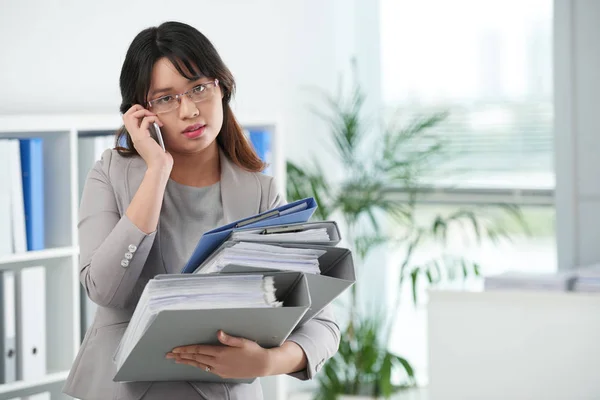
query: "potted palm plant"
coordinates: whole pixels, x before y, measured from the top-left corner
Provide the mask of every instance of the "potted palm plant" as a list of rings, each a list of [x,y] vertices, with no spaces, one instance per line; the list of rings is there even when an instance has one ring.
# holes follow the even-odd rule
[[[434,285],[446,279],[480,274],[479,266],[471,260],[439,254],[425,262],[415,263],[412,257],[426,240],[444,244],[448,231],[467,222],[478,238],[486,236],[496,239],[504,233],[488,219],[483,209],[473,208],[454,211],[447,215],[436,215],[431,223],[424,225],[417,222],[416,214],[419,210],[419,190],[421,179],[433,165],[450,158],[439,135],[432,134],[432,129],[442,125],[446,117],[444,112],[416,118],[408,124],[399,127],[394,121],[379,125],[380,129],[368,130],[376,124],[366,120],[363,111],[365,95],[356,79],[348,96],[332,96],[321,91],[328,112],[318,112],[330,128],[334,157],[327,162],[334,163],[345,172],[342,177],[331,177],[318,160],[300,165],[290,161],[287,165],[287,196],[290,201],[313,196],[319,205],[315,217],[322,220],[335,219],[342,226],[345,243],[353,249],[358,278],[350,293],[344,308],[348,313],[339,319],[345,321],[339,351],[324,367],[319,375],[318,400],[353,398],[386,398],[403,389],[415,386],[416,382],[413,368],[408,360],[387,350],[402,288],[411,287],[413,301],[417,302],[418,283]],[[361,270],[378,267],[364,265],[369,255],[375,248],[402,247],[404,256],[399,262],[400,273],[394,305],[375,315],[360,311],[359,287],[361,283]],[[502,209],[523,222],[519,208],[503,204]],[[405,196],[391,196],[399,188]]]

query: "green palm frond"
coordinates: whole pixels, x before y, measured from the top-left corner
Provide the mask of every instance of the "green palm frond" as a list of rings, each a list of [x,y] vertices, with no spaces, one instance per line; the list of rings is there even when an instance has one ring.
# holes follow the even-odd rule
[[[354,248],[360,260],[366,259],[368,253],[385,244],[389,242],[389,237],[384,235],[374,234],[372,235],[368,235],[356,236],[354,239]]]
[[[400,273],[394,306],[383,315],[361,315],[357,307],[357,284],[352,287],[346,309],[350,317],[342,336],[338,352],[325,365],[318,376],[319,392],[316,398],[322,400],[335,400],[339,394],[354,394],[388,396],[396,391],[416,384],[413,368],[407,360],[388,351],[387,344],[391,336],[403,289],[411,290],[412,304],[417,304],[424,286],[437,285],[444,281],[481,275],[481,267],[474,261],[448,252],[448,238],[457,232],[471,233],[478,243],[484,240],[498,241],[509,237],[507,229],[498,222],[498,211],[509,216],[522,227],[527,227],[520,208],[514,205],[500,204],[493,207],[464,207],[454,212],[437,214],[431,222],[420,222],[420,200],[424,194],[424,176],[431,177],[433,173],[450,173],[456,155],[448,151],[447,141],[440,129],[448,118],[446,111],[415,117],[407,123],[402,123],[401,113],[388,124],[370,120],[370,114],[365,112],[366,94],[358,83],[356,67],[353,63],[354,81],[348,92],[340,85],[336,94],[332,95],[322,90],[316,90],[319,101],[312,104],[312,110],[328,127],[331,136],[322,142],[330,147],[327,169],[340,168],[342,173],[331,174],[314,158],[308,163],[287,162],[288,183],[287,194],[289,202],[313,196],[319,205],[314,218],[321,220],[339,218],[344,229],[342,236],[352,248],[358,266],[364,267],[370,251],[381,246],[397,249],[403,256],[398,262]],[[424,244],[440,246],[440,250],[423,263],[416,256]],[[398,371],[402,372],[402,382],[392,382]],[[407,196],[396,196],[397,189]]]
[[[401,389],[412,387],[416,384],[414,370],[409,361],[387,350],[386,343],[378,332],[386,317],[382,314],[376,314],[371,316],[364,316],[354,320],[352,332],[344,331],[344,338],[336,355],[326,363],[318,376],[319,390],[315,398],[324,400],[335,399],[338,394],[347,393],[387,397]],[[405,379],[399,384],[393,384],[392,376],[396,371],[401,372]]]
[[[334,197],[331,191],[332,186],[328,181],[326,177],[322,172],[318,165],[313,168],[305,167],[301,167],[290,161],[287,161],[287,179],[288,181],[286,194],[288,201],[294,201],[309,197],[314,197],[318,205],[318,207],[315,213],[315,218],[321,220],[327,220],[335,210],[335,204],[330,200]]]

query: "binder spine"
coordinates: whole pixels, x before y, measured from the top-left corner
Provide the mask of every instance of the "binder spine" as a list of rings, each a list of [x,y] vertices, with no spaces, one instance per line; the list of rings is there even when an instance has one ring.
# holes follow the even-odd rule
[[[0,364],[0,383],[8,383],[16,381],[16,331],[15,282],[14,271],[0,271],[0,320],[2,323],[0,331],[1,332],[0,349],[2,356],[2,361]]]

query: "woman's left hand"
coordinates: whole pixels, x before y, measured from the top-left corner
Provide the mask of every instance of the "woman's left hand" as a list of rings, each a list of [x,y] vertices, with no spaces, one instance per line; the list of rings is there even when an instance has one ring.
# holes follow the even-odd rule
[[[248,339],[226,335],[223,331],[219,331],[217,338],[226,346],[212,345],[193,345],[177,347],[165,357],[173,359],[178,363],[184,363],[210,372],[223,378],[240,379],[250,379],[269,375],[270,365],[270,357],[269,350]]]

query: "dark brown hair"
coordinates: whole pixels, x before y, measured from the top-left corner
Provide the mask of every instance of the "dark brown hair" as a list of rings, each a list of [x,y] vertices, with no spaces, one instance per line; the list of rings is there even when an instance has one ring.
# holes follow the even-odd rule
[[[218,79],[222,91],[223,123],[216,142],[231,161],[240,167],[252,172],[264,171],[266,165],[258,156],[246,138],[231,109],[229,103],[235,92],[235,82],[232,74],[225,65],[211,42],[198,30],[186,24],[178,22],[165,22],[159,26],[145,29],[134,38],[126,54],[120,77],[120,87],[122,99],[120,111],[123,115],[134,104],[146,105],[154,63],[164,57],[171,61],[181,75],[189,80],[194,80],[201,76]],[[116,134],[116,150],[125,157],[139,155],[134,146],[131,137],[123,125]]]

